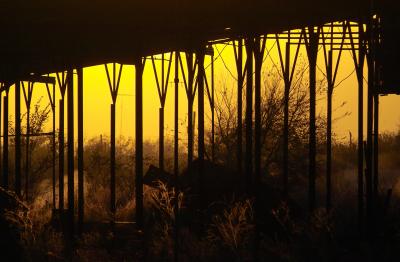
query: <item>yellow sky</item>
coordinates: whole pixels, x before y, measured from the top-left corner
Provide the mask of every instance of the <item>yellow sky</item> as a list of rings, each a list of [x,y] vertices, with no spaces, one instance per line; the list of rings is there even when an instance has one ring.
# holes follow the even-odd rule
[[[102,135],[109,135],[110,125],[110,109],[111,99],[104,65],[84,69],[84,130],[85,140]],[[356,138],[357,132],[357,84],[355,72],[351,75],[354,69],[353,61],[349,52],[344,51],[336,83],[347,77],[334,91],[334,107],[333,119],[341,116],[346,112],[351,112],[349,116],[340,119],[333,124],[334,131],[340,139],[348,139],[349,130]],[[124,66],[117,102],[116,132],[117,136],[134,137],[134,129],[135,113],[134,109],[135,93],[134,81],[135,77],[135,71],[133,66]],[[144,138],[154,140],[158,138],[158,110],[160,106],[151,61],[147,61],[144,73]],[[216,45],[215,50],[215,57],[222,51],[222,56],[215,61],[215,72],[216,94],[223,83],[232,88],[233,92],[237,92],[233,76],[237,76],[234,61],[232,46]],[[400,123],[400,112],[396,110],[400,100],[398,96],[381,97],[380,126],[381,131],[396,131]],[[166,119],[165,124],[166,129],[165,134],[172,138],[173,134],[174,86],[173,81],[174,73],[172,64],[171,70],[170,83],[167,96],[165,112]],[[187,102],[182,77],[180,77],[181,82],[179,91],[180,121],[180,127],[181,137],[186,134],[186,124]],[[268,40],[267,50],[271,49],[270,55],[266,57],[263,66],[263,71],[279,66],[279,59],[276,46],[273,40]],[[35,84],[33,104],[43,95],[42,103],[47,103],[47,95],[44,84]],[[320,96],[318,102],[318,112],[325,112],[326,97]],[[13,102],[15,97],[11,88],[10,97],[10,115],[14,115]],[[318,66],[324,71],[323,54],[320,49]],[[303,49],[299,59],[306,61],[306,56]],[[26,112],[25,108],[22,95],[21,94],[22,113]],[[210,115],[208,100],[206,100],[206,114]],[[323,78],[322,73],[318,70],[318,78]],[[206,66],[210,64],[209,56],[205,62]],[[61,94],[57,90],[57,104]],[[193,110],[198,111],[196,102]],[[345,106],[339,107],[343,102],[347,102]],[[209,125],[208,117],[206,116],[207,125]],[[51,128],[50,120],[47,129]],[[207,68],[208,75],[211,68]]]

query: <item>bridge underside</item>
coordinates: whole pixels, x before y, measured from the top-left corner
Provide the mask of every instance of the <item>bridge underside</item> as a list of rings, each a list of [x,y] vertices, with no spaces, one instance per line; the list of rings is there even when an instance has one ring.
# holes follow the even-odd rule
[[[235,0],[173,1],[156,0],[152,1],[112,1],[106,0],[64,1],[39,0],[41,1],[12,1],[0,4],[0,33],[2,40],[0,44],[0,77],[5,78],[18,78],[18,76],[30,73],[46,73],[60,71],[79,66],[89,66],[111,62],[115,62],[131,64],[136,57],[176,50],[193,50],[210,41],[226,38],[236,38],[254,34],[278,33],[287,30],[342,20],[358,21],[367,17],[369,10],[369,1],[365,0],[347,1],[343,0],[329,1],[293,0],[271,1],[255,0],[251,1]]]

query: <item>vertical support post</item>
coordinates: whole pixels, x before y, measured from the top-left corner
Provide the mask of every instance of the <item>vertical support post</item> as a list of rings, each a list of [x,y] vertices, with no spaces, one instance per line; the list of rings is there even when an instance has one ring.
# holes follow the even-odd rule
[[[203,193],[204,184],[204,156],[205,152],[204,135],[204,81],[205,75],[204,62],[205,52],[204,48],[200,48],[197,54],[198,72],[197,76],[198,88],[198,148],[199,170],[199,195],[202,200]]]
[[[8,119],[8,108],[9,110],[8,103],[8,90],[7,88],[6,93],[6,94],[3,99],[4,108],[3,127],[3,187],[8,190],[9,184],[9,175],[8,154],[8,143],[9,145],[8,136],[9,138],[8,133],[9,132],[8,127],[9,122]]]
[[[53,84],[53,88],[52,92],[53,96],[52,101],[52,185],[53,205],[53,210],[57,209],[56,208],[56,133],[55,135],[56,129],[56,111],[55,113],[56,107],[55,108],[56,99],[55,84]]]
[[[116,104],[123,65],[121,64],[118,74],[118,78],[117,79],[116,63],[112,63],[112,81],[111,79],[109,71],[107,64],[105,64],[105,68],[109,85],[111,95],[112,99],[112,103],[110,107],[110,115],[111,113],[110,122],[110,203],[111,223],[115,223],[116,205],[116,196],[115,192],[116,182],[115,178],[116,174],[116,142],[115,144],[116,129],[115,125],[116,119]]]
[[[22,83],[22,88],[25,100],[25,103],[27,111],[27,117],[26,140],[25,161],[25,195],[27,202],[29,199],[29,180],[30,160],[30,109],[33,91],[34,82],[28,82],[28,85],[27,92],[25,88],[24,82],[20,82]]]
[[[366,232],[369,237],[371,237],[372,228],[373,224],[373,175],[372,164],[373,160],[372,158],[373,128],[373,100],[374,78],[374,67],[372,59],[369,53],[368,64],[368,86],[367,109],[367,133],[366,156],[366,205],[367,223],[366,227],[369,232]]]
[[[175,77],[174,81],[175,85],[175,91],[174,89],[175,94],[174,109],[174,168],[175,184],[176,186],[178,182],[179,168],[179,140],[178,142],[179,136],[179,53],[177,50],[175,53]]]
[[[364,79],[364,57],[365,59],[364,47],[360,47],[359,52],[359,60],[357,69],[358,89],[358,158],[357,162],[358,174],[358,223],[360,234],[363,230],[364,204],[364,148],[363,144],[364,130],[363,132],[364,126],[364,83],[363,85]]]
[[[136,97],[135,95],[136,103],[135,105],[136,109],[136,121],[135,125],[136,133],[136,153],[135,164],[136,192],[136,221],[139,228],[143,228],[143,165],[143,91],[142,93],[143,85],[143,75],[144,63],[140,57],[135,61],[136,73]]]
[[[64,114],[65,116],[64,107],[64,98],[62,95],[62,97],[59,101],[59,208],[61,212],[63,212],[64,206]]]
[[[283,194],[286,199],[288,196],[288,185],[289,185],[288,181],[289,171],[288,173],[289,165],[289,125],[289,105],[290,85],[291,87],[290,78],[290,44],[288,41],[286,44],[284,74],[284,119],[283,142]]]
[[[79,67],[77,70],[77,75],[78,79],[77,84],[78,84],[77,88],[78,102],[78,115],[77,113],[78,121],[78,179],[78,231],[80,234],[83,232],[84,210],[84,173],[83,150],[83,68]]]
[[[281,49],[278,35],[276,35],[276,41],[278,49],[278,53],[280,60],[282,72],[284,83],[284,107],[283,112],[284,116],[283,123],[283,158],[282,162],[283,178],[282,180],[283,184],[283,198],[287,199],[289,191],[289,127],[289,113],[290,91],[292,81],[295,70],[300,48],[301,43],[304,32],[303,29],[297,44],[297,48],[295,54],[292,69],[290,65],[291,61],[290,57],[291,53],[290,45],[291,47],[291,39],[290,30],[287,34],[289,40],[286,42],[285,51],[285,59],[283,59],[283,55]]]
[[[252,109],[253,105],[253,48],[254,42],[253,38],[247,38],[245,42],[246,48],[246,54],[247,58],[246,63],[247,72],[246,95],[246,114],[245,118],[246,126],[245,133],[246,131],[246,157],[245,161],[246,181],[246,185],[247,193],[249,194],[251,193],[253,170],[253,163],[252,165],[253,157],[253,153],[252,146],[253,142],[252,127],[252,117],[253,113]]]
[[[115,222],[116,205],[115,203],[116,199],[115,188],[115,176],[116,172],[115,167],[115,152],[116,154],[115,145],[115,118],[116,116],[115,103],[113,102],[110,107],[111,113],[111,118],[110,143],[110,195],[110,201],[111,223]]]
[[[15,190],[17,195],[21,197],[21,127],[20,102],[20,94],[21,90],[20,81],[15,82]]]
[[[314,27],[309,27],[309,37],[307,45],[306,44],[309,63],[309,86],[310,96],[309,137],[309,208],[310,212],[314,211],[316,204],[316,139],[316,68],[318,49],[318,43],[319,27],[316,33]],[[307,42],[307,37],[305,37],[305,38]]]
[[[2,125],[1,120],[2,122],[2,102],[3,98],[2,94],[2,90],[0,90],[0,176],[3,177],[2,160],[2,141],[3,137],[1,135],[1,131]],[[3,88],[3,85],[0,87]]]
[[[188,166],[190,166],[193,160],[193,142],[194,138],[193,129],[193,114],[194,92],[193,93],[194,86],[194,74],[195,74],[193,66],[193,53],[186,54],[186,58],[188,67],[188,87],[187,91],[188,95]]]
[[[364,148],[364,91],[364,67],[366,50],[365,47],[364,31],[363,24],[359,22],[358,31],[359,41],[358,56],[357,60],[356,49],[353,40],[353,36],[350,30],[351,49],[352,49],[353,58],[356,70],[358,86],[358,144],[357,169],[358,177],[357,175],[358,207],[358,226],[360,235],[361,237],[363,232],[364,218]]]
[[[73,236],[74,232],[74,95],[73,75],[73,71],[71,68],[67,73],[67,96],[68,96],[67,100],[68,120],[67,118],[68,124],[68,139],[67,150],[68,168],[67,173],[68,171],[68,207],[70,228],[70,232]]]
[[[243,134],[242,131],[243,127],[242,126],[242,119],[243,101],[242,101],[244,77],[243,68],[243,41],[241,38],[238,42],[238,47],[237,52],[234,44],[235,57],[236,63],[238,80],[237,87],[237,150],[236,154],[237,162],[237,168],[239,176],[243,175],[242,174],[242,162],[243,164],[242,156],[243,152],[242,143],[243,145],[242,138]]]
[[[163,106],[159,108],[159,168],[162,170],[164,170],[164,108]]]
[[[258,251],[260,243],[260,216],[259,216],[261,209],[260,201],[261,167],[261,101],[261,74],[263,58],[265,46],[265,40],[264,38],[262,45],[259,36],[257,36],[254,41],[254,49],[253,49],[255,64],[255,105],[255,144],[255,151],[254,155],[255,161],[255,178],[253,186],[253,190],[255,193],[255,227],[256,231],[255,242],[255,261],[258,261]]]
[[[214,54],[212,54],[211,57],[211,93],[212,91],[211,98],[211,123],[212,124],[211,129],[212,134],[211,141],[211,156],[213,163],[215,160],[215,92],[214,87],[215,83],[214,74]]]
[[[30,147],[30,104],[29,106],[27,102],[27,116],[26,139],[26,143],[25,162],[25,195],[27,202],[28,200],[28,199],[29,193],[28,195],[29,189],[29,180],[30,160],[30,156],[29,158],[30,152],[29,153]]]
[[[175,80],[174,78],[175,86],[175,90],[174,113],[174,170],[175,192],[175,200],[174,207],[175,217],[174,240],[174,261],[179,261],[179,255],[178,257],[179,251],[179,190],[178,185],[179,165],[178,161],[179,143],[178,138],[179,140],[179,122],[178,124],[179,116],[179,53],[177,50],[175,53]]]
[[[332,157],[332,99],[334,86],[333,79],[332,64],[333,66],[333,57],[332,50],[329,50],[328,54],[327,71],[327,79],[328,83],[327,94],[327,130],[326,139],[327,139],[326,158],[326,210],[329,211],[332,205],[331,200],[331,186],[332,164],[331,165]]]
[[[374,139],[373,144],[373,171],[374,175],[373,180],[373,190],[375,205],[377,204],[379,192],[379,95],[375,93],[373,98],[374,102],[374,107],[373,105],[374,110],[373,129],[374,129],[373,134],[374,134],[373,139]]]

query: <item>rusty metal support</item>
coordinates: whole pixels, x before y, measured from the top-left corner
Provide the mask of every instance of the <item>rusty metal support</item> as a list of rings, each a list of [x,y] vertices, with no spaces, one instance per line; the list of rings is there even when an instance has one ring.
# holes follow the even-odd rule
[[[57,209],[56,208],[56,108],[55,104],[56,98],[55,84],[53,82],[53,96],[51,104],[52,104],[52,164],[52,184],[53,204],[53,210]]]
[[[194,81],[197,64],[197,62],[194,58],[193,53],[186,53],[187,73],[187,80],[185,73],[181,57],[179,55],[179,60],[182,73],[188,102],[188,131],[187,129],[188,135],[188,167],[192,163],[193,159],[194,130],[193,129],[193,108],[194,100],[196,92],[196,87]]]
[[[242,99],[243,91],[243,87],[245,75],[245,69],[243,69],[243,39],[238,40],[238,45],[237,50],[234,42],[234,46],[233,44],[236,65],[237,73],[237,142],[237,150],[236,155],[238,176],[242,176],[243,162],[242,158],[243,156],[243,150],[242,146],[243,144],[242,140],[243,132],[242,116],[243,108],[243,97]]]
[[[318,50],[318,46],[319,32],[320,28],[318,28],[316,33],[314,27],[308,27],[308,36],[305,37],[307,51],[309,63],[309,81],[310,103],[309,130],[309,211],[313,212],[316,206],[316,71]]]
[[[255,141],[255,150],[254,154],[255,170],[255,177],[253,186],[253,190],[255,193],[255,224],[256,228],[255,247],[256,247],[255,252],[255,261],[258,261],[258,251],[260,243],[260,225],[261,201],[260,196],[262,188],[261,187],[261,153],[262,149],[261,138],[261,133],[262,129],[261,122],[261,75],[263,59],[266,43],[266,39],[264,38],[261,40],[259,36],[257,36],[254,41],[253,51],[254,55],[255,66],[254,71],[255,80],[254,84],[255,88],[255,135],[254,139]]]
[[[25,165],[25,197],[28,202],[29,183],[29,179],[30,161],[30,151],[29,153],[30,147],[30,110],[33,92],[33,90],[34,82],[28,82],[28,90],[25,89],[25,87],[24,82],[21,82],[27,113],[27,118],[26,123],[27,121],[26,134]]]
[[[203,187],[204,189],[204,158],[205,154],[204,131],[204,85],[205,71],[204,64],[205,52],[204,48],[200,48],[196,54],[198,67],[197,81],[198,83],[198,148],[199,170],[199,195],[201,199],[204,193]]]
[[[73,71],[71,68],[67,73],[67,108],[68,112],[67,116],[68,132],[67,155],[67,159],[68,163],[67,167],[68,179],[68,208],[69,228],[72,235],[74,234],[74,173],[74,94]]]
[[[7,190],[9,186],[9,173],[8,154],[9,156],[8,147],[9,143],[8,136],[9,128],[8,130],[9,119],[8,112],[9,108],[8,101],[8,96],[9,90],[7,87],[6,92],[6,93],[3,99],[4,108],[3,113],[3,166],[2,164],[3,172],[3,187]]]
[[[364,234],[363,233],[364,217],[364,148],[364,82],[364,68],[366,51],[365,47],[364,30],[363,25],[361,22],[358,27],[358,33],[359,35],[358,58],[356,53],[357,49],[354,42],[352,31],[349,25],[349,31],[351,44],[352,54],[356,71],[358,86],[358,128],[357,169],[357,180],[358,202],[358,226],[360,235]]]
[[[373,194],[375,205],[377,205],[379,194],[379,95],[375,93],[373,97],[374,103],[373,107],[374,109],[373,130],[373,183]]]
[[[322,29],[322,37],[324,54],[326,71],[327,89],[327,116],[326,153],[326,210],[330,211],[332,207],[332,101],[336,78],[343,49],[344,42],[346,37],[346,30],[348,26],[344,21],[342,30],[343,35],[336,63],[334,66],[333,57],[333,37],[334,31],[333,23],[331,23],[330,34],[329,38],[326,37],[324,32]],[[324,42],[330,38],[330,43]],[[330,48],[328,52],[326,47],[327,47],[329,44]]]
[[[67,87],[67,81],[65,72],[62,72],[61,75],[58,73],[56,73],[57,81],[60,90],[61,98],[59,101],[59,138],[58,136],[59,142],[59,158],[58,162],[59,166],[58,168],[59,174],[59,209],[61,213],[63,213],[64,207],[64,176],[65,170],[64,166],[65,154],[65,129],[64,131],[65,125],[65,110],[64,106],[65,104],[64,100],[65,94]]]
[[[105,69],[109,86],[110,91],[112,100],[112,103],[110,107],[110,116],[111,114],[110,121],[110,204],[111,222],[113,223],[115,222],[116,206],[116,195],[115,191],[116,185],[116,144],[115,140],[116,134],[116,105],[121,76],[122,75],[123,65],[120,66],[118,73],[116,67],[116,63],[112,63],[112,73],[111,71],[112,76],[111,77],[107,64],[105,64]]]
[[[2,139],[3,137],[1,136],[2,120],[2,105],[3,95],[2,97],[3,88],[4,84],[2,82],[0,85],[0,176],[3,177],[2,162]]]
[[[291,39],[290,30],[288,33],[288,40],[285,47],[285,55],[283,58],[283,53],[281,49],[280,41],[280,37],[276,34],[276,40],[281,67],[284,83],[284,107],[283,114],[284,112],[283,127],[283,159],[282,163],[283,177],[283,194],[284,198],[288,198],[289,188],[289,113],[290,91],[291,86],[296,67],[297,61],[299,54],[300,47],[304,32],[303,29],[298,40],[295,56],[294,57],[293,66],[290,65],[291,61],[291,47]]]
[[[170,53],[167,71],[167,74],[165,74],[165,55],[161,53],[161,79],[159,79],[154,56],[151,57],[157,88],[158,93],[160,102],[159,117],[159,168],[164,171],[164,111],[167,92],[168,88],[170,72],[172,62],[173,52]]]
[[[140,57],[135,60],[136,74],[136,94],[135,98],[136,102],[136,116],[135,120],[136,138],[136,147],[135,170],[135,177],[136,183],[135,182],[136,191],[135,189],[136,199],[136,221],[139,228],[143,228],[143,214],[144,216],[143,207],[143,73],[145,60],[143,61]]]
[[[64,145],[65,142],[64,137],[64,114],[65,116],[64,107],[64,99],[62,95],[62,99],[59,100],[59,208],[61,212],[64,208],[64,155],[65,151],[64,150]]]
[[[77,154],[78,158],[78,231],[80,234],[83,232],[84,210],[84,168],[83,155],[84,151],[83,138],[83,68],[79,67],[77,70],[77,77],[78,79],[77,84],[78,110],[77,114],[78,120],[78,150]]]
[[[111,218],[111,222],[115,222],[116,204],[116,195],[115,190],[116,184],[115,180],[116,170],[116,159],[115,138],[115,124],[116,114],[115,105],[114,103],[110,105],[111,118],[110,119],[110,152],[110,206]]]
[[[253,111],[252,112],[253,104],[253,58],[254,42],[253,38],[248,38],[245,40],[246,52],[247,59],[246,62],[247,73],[246,94],[246,115],[245,117],[246,127],[245,131],[246,135],[245,165],[246,177],[245,176],[247,194],[250,194],[254,192],[251,192],[253,177],[253,142],[252,125],[253,117],[252,119]]]
[[[175,191],[174,214],[175,214],[174,237],[174,261],[179,261],[179,255],[178,257],[179,251],[179,190],[178,186],[179,164],[179,132],[179,53],[177,50],[175,53],[175,78],[174,80],[175,86],[174,115],[174,171]]]
[[[211,129],[212,134],[211,141],[211,158],[214,163],[215,159],[215,89],[214,62],[214,52],[211,56],[211,126],[212,124]]]
[[[21,94],[21,88],[20,81],[15,82],[15,160],[14,158],[15,164],[15,191],[18,196],[21,196],[21,114],[20,110],[21,110],[20,104]]]

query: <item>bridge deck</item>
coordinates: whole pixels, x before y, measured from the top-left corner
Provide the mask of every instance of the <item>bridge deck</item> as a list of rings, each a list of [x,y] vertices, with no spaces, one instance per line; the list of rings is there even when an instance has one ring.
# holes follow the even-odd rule
[[[369,8],[369,0],[319,0],[279,0],[202,0],[169,0],[136,1],[120,0],[85,0],[77,1],[57,0],[38,0],[32,1],[11,0],[0,3],[0,75],[7,76],[31,72],[40,73],[53,72],[80,65],[89,66],[109,62],[132,63],[134,57],[158,53],[170,50],[191,50],[201,43],[226,37],[242,36],[249,33],[272,33],[305,26],[346,19],[356,20],[367,15]]]

